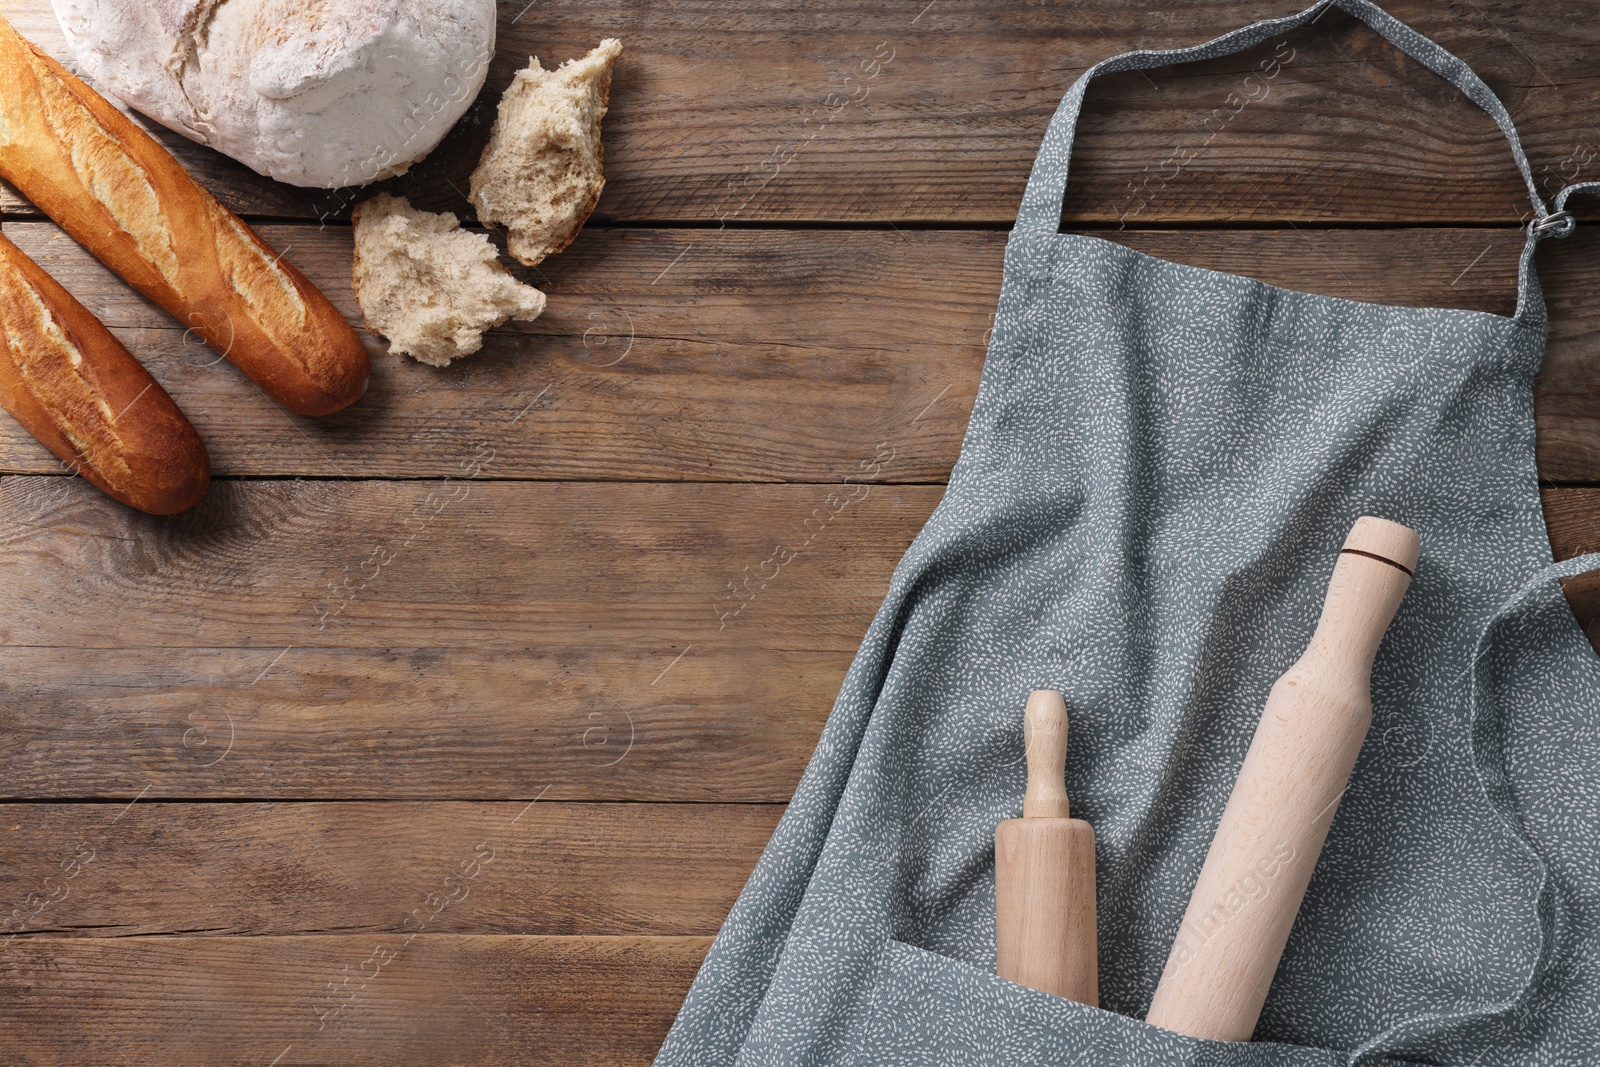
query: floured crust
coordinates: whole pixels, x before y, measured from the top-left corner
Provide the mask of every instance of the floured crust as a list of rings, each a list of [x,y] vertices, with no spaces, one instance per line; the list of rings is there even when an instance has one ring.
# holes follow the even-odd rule
[[[553,71],[544,70],[535,56],[516,76],[500,102],[496,121],[479,164],[471,176],[469,198],[482,222],[504,224],[508,230],[508,251],[529,266],[569,246],[596,205],[604,185],[601,122],[608,109],[612,69],[623,48],[619,40],[607,38],[583,58],[568,61]]]
[[[208,488],[210,460],[195,431],[166,392],[95,318],[6,238],[0,236],[0,403],[34,436],[75,472],[121,502],[154,514],[172,514],[191,507]]]
[[[0,21],[0,174],[100,260],[234,362],[276,400],[304,415],[328,414],[352,403],[365,389],[370,366],[357,335],[321,293],[188,175],[169,153],[91,89],[18,36],[8,23]]]
[[[487,236],[462,230],[454,214],[419,211],[402,198],[384,194],[358,205],[352,217],[355,241],[354,288],[368,327],[390,339],[391,351],[440,368],[481,348],[483,332],[513,318],[526,321],[536,318],[545,309],[545,294],[514,279],[499,261]]]
[[[240,161],[260,173],[294,185],[316,187],[361,185],[400,173],[431,151],[477,97],[494,52],[495,4],[487,0],[52,0],[56,15],[82,68],[97,86],[167,126]]]

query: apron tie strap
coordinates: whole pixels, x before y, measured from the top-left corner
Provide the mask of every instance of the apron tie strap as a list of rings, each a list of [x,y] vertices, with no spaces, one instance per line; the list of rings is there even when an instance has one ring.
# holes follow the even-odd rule
[[[1587,193],[1600,196],[1600,182],[1585,182],[1568,185],[1560,191],[1554,203],[1554,212],[1531,224],[1533,237],[1553,236],[1558,239],[1564,239],[1573,232],[1577,224],[1576,216],[1565,204],[1572,193]]]

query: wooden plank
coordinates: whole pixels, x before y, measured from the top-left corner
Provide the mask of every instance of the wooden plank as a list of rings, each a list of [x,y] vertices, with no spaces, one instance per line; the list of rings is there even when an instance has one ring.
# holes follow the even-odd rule
[[[1562,581],[1562,586],[1579,624],[1584,630],[1596,652],[1600,654],[1600,571],[1592,571]]]
[[[797,7],[782,0],[540,4],[502,3],[497,54],[484,93],[433,156],[386,186],[428,207],[459,209],[501,91],[531,52],[552,63],[584,52],[604,35],[619,35],[629,48],[618,69],[606,129],[607,184],[599,217],[618,220],[929,222],[1010,223],[1049,116],[1072,81],[1092,63],[1123,50],[1193,45],[1251,21],[1300,9],[1303,0],[1247,0],[1152,6],[1105,0],[1043,6],[1023,0],[941,0],[935,5],[897,0],[829,0]],[[1067,211],[1075,223],[1154,222],[1459,222],[1516,221],[1527,209],[1504,143],[1492,122],[1452,88],[1346,16],[1338,15],[1233,58],[1105,79],[1090,91]],[[1600,79],[1594,75],[1600,28],[1582,3],[1442,6],[1429,0],[1397,0],[1387,8],[1462,57],[1507,99],[1542,183],[1555,186],[1600,168]],[[159,136],[229,205],[248,214],[312,218],[341,216],[357,195],[350,191],[311,193],[265,180],[231,161],[163,130]],[[0,6],[22,32],[65,61],[71,58],[45,0],[5,0]],[[1276,56],[1288,58],[1268,80],[1260,69]],[[25,206],[7,193],[0,210]]]
[[[551,1063],[586,1065],[648,1064],[664,1036],[708,946],[710,938],[461,936],[421,934],[408,942],[400,936],[205,937],[18,940],[0,952],[0,987],[6,999],[6,1026],[0,1026],[0,1058],[9,1063],[206,1065],[210,1067],[313,1064],[388,1065]],[[437,886],[421,878],[414,889],[417,903]]]
[[[147,799],[128,808],[123,802],[0,805],[0,836],[7,861],[0,869],[0,940],[69,936],[191,935],[400,934],[420,888],[443,886],[450,905],[427,925],[427,933],[550,935],[712,935],[721,924],[782,814],[782,805],[503,803],[150,803]]]
[[[1542,494],[1554,557],[1562,561],[1583,554],[1600,552],[1600,489],[1591,488],[1545,489]],[[1584,628],[1596,650],[1600,653],[1600,571],[1593,571],[1564,581],[1563,588],[1580,624]]]
[[[1538,427],[1538,461],[1541,478],[1547,482],[1592,482],[1600,479],[1600,299],[1600,277],[1583,277],[1600,262],[1600,228],[1582,227],[1570,237],[1540,249],[1538,265],[1550,315],[1546,353],[1535,397]]]
[[[939,498],[938,487],[874,487],[827,519],[823,486],[472,484],[412,537],[406,525],[431,483],[224,482],[193,515],[158,521],[116,509],[64,479],[14,478],[0,481],[0,588],[9,603],[29,605],[0,622],[0,743],[8,798],[108,796],[272,798],[531,799],[585,800],[786,801],[799,778],[854,650],[881,598],[894,565]],[[1600,499],[1547,495],[1558,551],[1594,522]],[[44,496],[63,487],[76,494],[59,503]],[[778,544],[796,554],[778,566]]]
[[[1578,488],[1544,489],[1541,494],[1552,543],[1553,556],[1559,561],[1584,554],[1600,552],[1600,488]]]
[[[622,605],[591,635],[592,647],[531,648],[500,640],[488,623],[483,626],[484,651],[441,648],[333,649],[310,647],[85,650],[54,647],[1,649],[5,775],[2,794],[11,797],[134,797],[149,787],[151,797],[512,798],[782,802],[791,796],[848,667],[850,652],[798,652],[655,642],[634,647],[609,647]],[[863,629],[870,606],[857,609]]]
[[[424,648],[564,654],[569,648],[634,648],[653,677],[660,652],[687,646],[851,653],[882,595],[890,570],[943,492],[941,487],[862,487],[856,499],[830,486],[704,485],[458,482],[441,489],[438,482],[223,482],[193,511],[165,520],[110,506],[73,480],[16,478],[0,481],[0,577],[7,601],[31,606],[0,618],[0,646],[253,648]],[[762,567],[780,542],[790,549],[788,560]]]
[[[895,456],[875,478],[898,482],[943,482],[960,448],[998,293],[1004,234],[983,232],[738,231],[594,228],[528,279],[551,292],[550,308],[541,319],[491,333],[484,351],[443,372],[387,353],[374,341],[374,381],[368,396],[341,416],[314,421],[287,414],[155,308],[116,280],[50,223],[6,223],[3,230],[118,332],[194,419],[223,475],[447,476],[486,447],[495,450],[487,478],[835,481],[852,474],[887,441]],[[1158,257],[1260,278],[1274,285],[1369,301],[1512,313],[1521,236],[1513,231],[1407,229],[1383,231],[1129,231],[1105,235]],[[1553,321],[1538,401],[1541,473],[1551,482],[1600,481],[1600,344],[1600,233],[1584,229],[1541,250],[1539,261]],[[350,232],[342,227],[267,226],[264,234],[359,322],[349,278]],[[0,418],[0,470],[55,474],[60,464],[7,418]]]
[[[610,485],[401,482],[221,482],[194,513],[159,521],[107,506],[91,490],[67,479],[0,479],[0,588],[8,603],[31,605],[0,622],[0,739],[7,796],[151,796],[528,799],[548,786],[549,798],[787,801],[893,567],[942,494],[940,487],[868,487],[854,502],[827,486]]]
[[[487,477],[830,481],[855,476],[887,439],[894,454],[883,475],[901,481],[942,481],[959,446],[980,369],[1003,243],[996,234],[850,234],[841,242],[826,234],[657,230],[605,232],[555,260],[535,283],[551,291],[551,308],[537,321],[490,335],[483,351],[444,371],[375,350],[373,382],[366,397],[339,416],[314,421],[282,412],[236,371],[108,274],[50,224],[6,224],[5,229],[116,329],[196,423],[220,472],[319,476],[458,475],[462,461],[494,451]],[[351,288],[349,228],[267,227],[267,234],[359,323]],[[0,468],[58,472],[61,465],[6,418],[0,418]],[[951,264],[951,248],[972,250]]]
[[[0,794],[6,797],[146,797],[526,799],[783,802],[790,799],[852,658],[849,651],[805,652],[657,641],[629,647],[609,645],[626,606],[587,615],[563,648],[543,648],[503,641],[485,622],[481,650],[430,647],[370,649],[304,647],[83,649],[62,647],[0,648],[0,751],[7,763]],[[863,631],[872,606],[862,603],[856,613]],[[883,579],[894,561],[879,559]]]

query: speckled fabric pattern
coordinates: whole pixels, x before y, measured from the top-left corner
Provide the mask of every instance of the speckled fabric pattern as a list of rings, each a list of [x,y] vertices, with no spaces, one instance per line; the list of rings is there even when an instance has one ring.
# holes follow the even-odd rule
[[[1100,239],[1057,233],[1073,129],[1085,82],[1097,72],[1224,54],[1316,18],[1329,3],[1185,51],[1123,55],[1094,68],[1069,92],[1048,131],[1008,249],[997,323],[963,450],[944,499],[897,569],[792,803],[708,957],[656,1062],[661,1067],[856,1065],[1078,1065],[1569,1064],[1600,1061],[1600,663],[1560,594],[1558,578],[1600,566],[1600,556],[1551,565],[1535,475],[1532,385],[1543,351],[1545,314],[1528,239],[1516,316],[1374,305],[1300,293],[1154,258]],[[1309,640],[1339,544],[1356,518],[1371,513],[1409,524],[1422,535],[1422,560],[1375,664],[1373,724],[1251,1043],[1199,1042],[1142,1023],[1189,894],[1270,687]],[[1067,792],[1097,833],[1101,1009],[1074,1004],[994,978],[993,829],[1019,813],[1025,784],[1020,711],[1031,688],[1061,689],[1070,711]],[[1333,0],[1458,86],[1499,120],[1525,177],[1528,169],[1503,106],[1461,62],[1362,0]],[[1537,220],[1551,214],[1529,180]]]

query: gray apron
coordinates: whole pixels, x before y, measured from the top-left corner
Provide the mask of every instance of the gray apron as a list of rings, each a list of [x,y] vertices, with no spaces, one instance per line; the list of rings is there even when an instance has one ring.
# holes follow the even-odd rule
[[[1464,63],[1364,0],[1328,0],[1292,17],[1259,23],[1191,49],[1124,54],[1096,65],[1073,86],[1051,121],[1008,245],[998,315],[969,429],[944,499],[897,568],[792,803],[712,948],[656,1061],[662,1067],[754,1065],[1531,1064],[1600,1063],[1600,663],[1563,598],[1557,579],[1600,566],[1600,555],[1552,565],[1536,482],[1532,388],[1544,346],[1545,309],[1533,262],[1537,241],[1572,229],[1542,203],[1505,107]],[[1331,6],[1347,11],[1463,91],[1500,123],[1534,204],[1515,315],[1384,306],[1290,291],[1245,278],[1163,261],[1098,238],[1058,233],[1074,125],[1091,76],[1228,54],[1310,21]],[[1250,1044],[1193,1040],[1142,1023],[1201,863],[1272,683],[1305,647],[1342,537],[1365,512],[1404,522],[1421,533],[1422,561],[1375,664],[1374,721]],[[1063,690],[1072,720],[1066,782],[1075,813],[1096,827],[1101,1010],[1066,1001],[994,977],[993,830],[1020,812],[1025,784],[1020,713],[1032,688]]]

